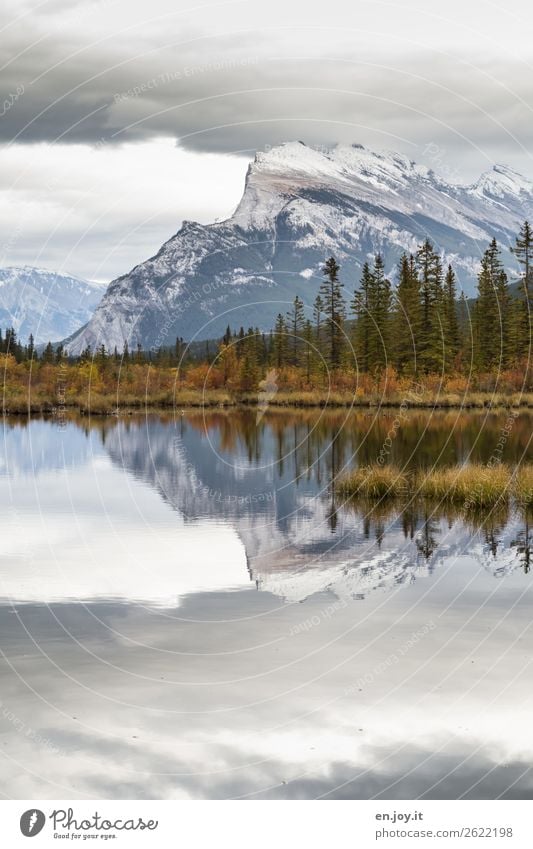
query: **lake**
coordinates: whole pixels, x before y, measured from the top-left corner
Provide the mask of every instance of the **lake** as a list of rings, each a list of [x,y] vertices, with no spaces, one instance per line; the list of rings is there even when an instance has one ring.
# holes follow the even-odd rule
[[[478,516],[414,500],[404,505],[342,502],[331,483],[344,470],[374,461],[385,445],[388,463],[423,469],[472,461],[488,463],[505,430],[502,459],[512,464],[531,459],[531,414],[520,413],[505,432],[507,413],[410,412],[398,426],[395,411],[196,411],[103,418],[5,420],[0,462],[2,517],[0,580],[0,700],[1,792],[8,798],[251,798],[533,798],[533,739],[531,734],[533,637],[530,517],[511,506]]]

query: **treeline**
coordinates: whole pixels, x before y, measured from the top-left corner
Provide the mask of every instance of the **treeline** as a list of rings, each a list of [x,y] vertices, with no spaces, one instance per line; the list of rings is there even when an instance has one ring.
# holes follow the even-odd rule
[[[533,231],[525,221],[512,249],[522,268],[517,294],[512,293],[496,239],[487,248],[480,263],[477,297],[471,308],[463,295],[458,299],[456,275],[452,265],[444,269],[440,255],[427,239],[414,254],[401,256],[395,286],[387,276],[381,255],[365,265],[355,290],[348,293],[341,279],[341,269],[333,256],[325,262],[323,280],[310,310],[297,295],[288,311],[279,314],[270,333],[253,328],[234,330],[228,327],[222,339],[189,345],[180,337],[171,348],[123,350],[87,349],[78,357],[69,356],[62,345],[48,344],[38,352],[32,335],[26,344],[21,343],[12,327],[0,334],[0,364],[4,376],[3,409],[13,409],[57,403],[57,381],[65,385],[66,404],[97,404],[103,409],[145,401],[169,406],[178,397],[204,403],[209,391],[212,403],[231,403],[243,398],[252,399],[275,383],[276,402],[310,404],[399,401],[416,381],[422,388],[417,403],[431,403],[432,398],[448,396],[448,404],[463,403],[466,393],[471,401],[474,393],[517,393],[516,403],[529,403],[523,393],[533,389],[530,362]],[[481,396],[475,403],[486,403]]]
[[[108,363],[125,365],[150,363],[168,367],[175,367],[179,364],[210,358],[210,343],[206,343],[201,349],[196,348],[193,354],[181,337],[177,338],[174,346],[170,348],[162,347],[145,351],[140,344],[131,352],[126,341],[121,351],[116,347],[110,353],[103,344],[94,351],[89,345],[79,356],[69,356],[62,342],[54,345],[49,341],[40,352],[31,333],[26,344],[20,341],[14,328],[10,327],[3,331],[0,327],[0,354],[11,355],[17,363],[32,361],[45,364],[74,363],[92,362],[104,366]]]
[[[323,269],[324,279],[313,305],[312,317],[306,316],[303,302],[297,295],[290,310],[278,315],[274,329],[266,335],[253,328],[234,334],[228,327],[216,361],[230,377],[239,366],[245,386],[253,383],[257,372],[267,366],[280,368],[292,366],[304,371],[310,379],[316,373],[346,368],[373,375],[391,367],[398,375],[459,374],[504,370],[529,360],[531,333],[531,296],[533,248],[533,231],[526,220],[512,249],[523,269],[519,295],[513,296],[497,243],[494,238],[482,257],[475,302],[470,310],[465,296],[457,297],[457,277],[451,264],[444,268],[439,254],[427,239],[413,255],[403,255],[398,266],[396,287],[387,278],[382,257],[377,255],[372,265],[365,263],[358,286],[351,297],[346,295],[336,258],[328,259]]]
[[[19,342],[13,327],[0,334],[0,353],[11,354],[17,362],[33,360],[51,364],[65,361],[92,362],[104,367],[109,363],[125,365],[132,363],[186,368],[204,362],[222,372],[223,385],[239,375],[244,388],[251,388],[267,367],[295,367],[302,370],[309,379],[318,373],[346,367],[371,374],[393,367],[399,375],[481,372],[508,368],[529,358],[531,335],[531,294],[533,270],[533,231],[527,220],[522,226],[512,249],[523,270],[519,295],[513,297],[495,238],[482,256],[478,278],[477,297],[470,311],[464,294],[458,299],[456,274],[452,266],[443,269],[442,258],[428,239],[413,254],[400,257],[395,287],[386,275],[382,257],[377,255],[372,265],[365,263],[356,291],[348,295],[340,278],[340,268],[333,256],[324,264],[324,279],[309,313],[298,295],[287,312],[278,316],[274,328],[267,334],[253,327],[235,332],[229,326],[220,342],[196,343],[193,349],[180,337],[173,347],[146,351],[141,348],[109,351],[102,345],[94,351],[89,347],[77,358],[67,357],[62,344],[54,346],[49,342],[39,355],[31,335],[26,345]]]

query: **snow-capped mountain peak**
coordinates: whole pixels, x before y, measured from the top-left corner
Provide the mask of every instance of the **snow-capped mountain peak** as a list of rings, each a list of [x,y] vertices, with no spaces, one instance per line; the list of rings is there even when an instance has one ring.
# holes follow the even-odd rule
[[[105,291],[102,286],[73,276],[27,265],[19,267],[10,267],[0,268],[0,328],[13,327],[22,341],[26,341],[31,332],[37,344],[49,341],[59,341],[72,333],[89,320]]]
[[[453,263],[463,290],[471,295],[482,250],[494,236],[503,245],[505,262],[516,271],[516,263],[508,249],[533,203],[533,183],[506,166],[496,165],[471,186],[454,185],[404,155],[388,151],[374,151],[357,144],[318,149],[295,140],[258,153],[248,169],[243,195],[233,215],[225,221],[204,225],[187,221],[155,256],[112,283],[90,323],[69,341],[69,349],[76,354],[89,344],[110,347],[141,343],[145,347],[174,343],[176,336],[206,338],[222,334],[228,323],[233,327],[254,325],[266,330],[273,326],[277,312],[284,312],[297,293],[309,308],[317,293],[324,258],[333,253],[341,264],[342,278],[349,291],[356,286],[364,262],[380,251],[388,271],[393,269],[403,252],[412,252],[427,237],[441,250],[443,261]]]
[[[484,172],[472,188],[473,193],[479,196],[485,195],[494,198],[502,198],[506,195],[515,196],[519,196],[523,193],[529,195],[533,194],[533,181],[529,180],[513,169],[503,164],[495,164],[492,168]]]

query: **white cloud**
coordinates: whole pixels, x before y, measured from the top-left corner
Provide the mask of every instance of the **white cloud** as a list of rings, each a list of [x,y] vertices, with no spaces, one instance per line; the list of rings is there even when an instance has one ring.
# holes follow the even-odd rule
[[[140,143],[92,147],[85,145],[17,145],[5,150],[0,162],[0,229],[3,239],[0,249],[0,264],[29,264],[74,273],[86,278],[108,281],[156,252],[164,241],[176,232],[184,218],[207,222],[230,214],[240,197],[247,163],[245,159],[219,154],[202,154],[178,149],[172,139],[157,139]]]

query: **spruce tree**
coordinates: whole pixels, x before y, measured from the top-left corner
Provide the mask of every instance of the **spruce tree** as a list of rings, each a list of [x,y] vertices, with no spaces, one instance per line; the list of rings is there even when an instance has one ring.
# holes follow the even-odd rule
[[[531,345],[531,336],[532,324],[531,315],[533,307],[533,231],[527,219],[520,229],[519,235],[515,238],[515,246],[511,249],[524,269],[524,273],[522,281],[523,287],[522,296],[519,300],[519,306],[514,306],[511,311],[512,315],[511,322],[515,356],[518,358],[529,357]]]
[[[480,271],[478,275],[477,296],[473,310],[474,360],[476,368],[481,371],[494,366],[495,356],[494,342],[497,332],[497,315],[495,309],[494,289],[492,283],[487,250],[482,258]]]
[[[431,241],[427,238],[417,251],[416,260],[420,281],[421,303],[421,317],[419,347],[420,364],[425,372],[441,372],[444,359],[444,321],[442,277],[442,264],[439,256],[434,250]]]
[[[313,306],[313,315],[315,339],[315,343],[318,350],[322,351],[322,323],[324,311],[324,303],[319,293],[315,299]]]
[[[390,282],[385,276],[383,258],[378,254],[375,259],[369,282],[368,308],[371,320],[369,323],[368,366],[370,370],[380,370],[387,365],[390,352],[392,297],[392,288]]]
[[[416,375],[418,371],[418,362],[417,347],[420,335],[421,323],[421,312],[420,287],[416,268],[413,256],[408,257],[404,254],[400,259],[399,270],[399,279],[394,299],[393,330],[393,341],[394,363],[400,374],[407,374]]]
[[[243,354],[245,346],[244,343],[245,335],[245,331],[242,325],[239,330],[238,334],[236,338],[236,345],[235,345],[237,357],[240,358]]]
[[[455,274],[451,265],[448,265],[444,285],[444,323],[445,345],[446,359],[445,366],[448,371],[453,367],[460,349],[460,339],[457,309],[456,280]]]
[[[373,281],[368,261],[364,263],[360,283],[360,288],[355,291],[351,305],[351,310],[355,318],[353,341],[358,368],[363,372],[368,372],[370,364],[369,354],[370,338],[372,330],[373,321],[370,311],[370,298]]]
[[[306,380],[308,384],[310,384],[312,368],[316,358],[314,339],[313,325],[309,319],[306,319],[304,324],[302,336],[304,344],[304,351],[303,356],[306,373]]]
[[[34,337],[30,332],[27,349],[27,359],[31,361],[32,360],[36,359],[36,354],[35,350]]]
[[[275,325],[273,343],[273,357],[275,367],[282,368],[286,363],[287,359],[288,341],[286,321],[282,314],[278,314]]]
[[[531,275],[533,268],[533,231],[527,219],[521,227],[518,235],[515,241],[515,246],[511,249],[524,269],[524,286],[528,302],[531,302],[530,291],[531,293]]]
[[[54,350],[51,342],[48,342],[43,352],[42,357],[42,362],[49,364],[53,363],[54,359]],[[83,358],[84,353],[83,351],[79,358]]]
[[[290,334],[291,361],[293,365],[298,365],[299,361],[299,353],[301,333],[304,325],[304,305],[302,299],[296,294],[291,310],[287,312],[287,324]]]
[[[528,365],[530,360],[530,346],[531,342],[530,333],[531,324],[529,307],[528,303],[527,296],[522,294],[521,296],[511,299],[509,310],[509,341],[510,359],[517,362],[527,359]]]
[[[479,370],[486,371],[507,365],[511,355],[510,323],[511,309],[507,276],[500,260],[500,251],[495,239],[493,239],[483,256],[478,277],[478,295],[474,308],[474,362]]]
[[[260,341],[260,334],[250,327],[241,342],[242,350],[240,362],[240,388],[245,391],[256,391],[258,387],[259,376],[258,357],[259,352],[258,345],[258,337]]]
[[[320,287],[319,292],[324,302],[325,328],[327,351],[327,360],[332,369],[338,368],[341,363],[343,349],[344,335],[343,331],[345,316],[345,304],[342,292],[343,286],[338,277],[340,267],[333,256],[326,261],[323,271],[325,278]]]

